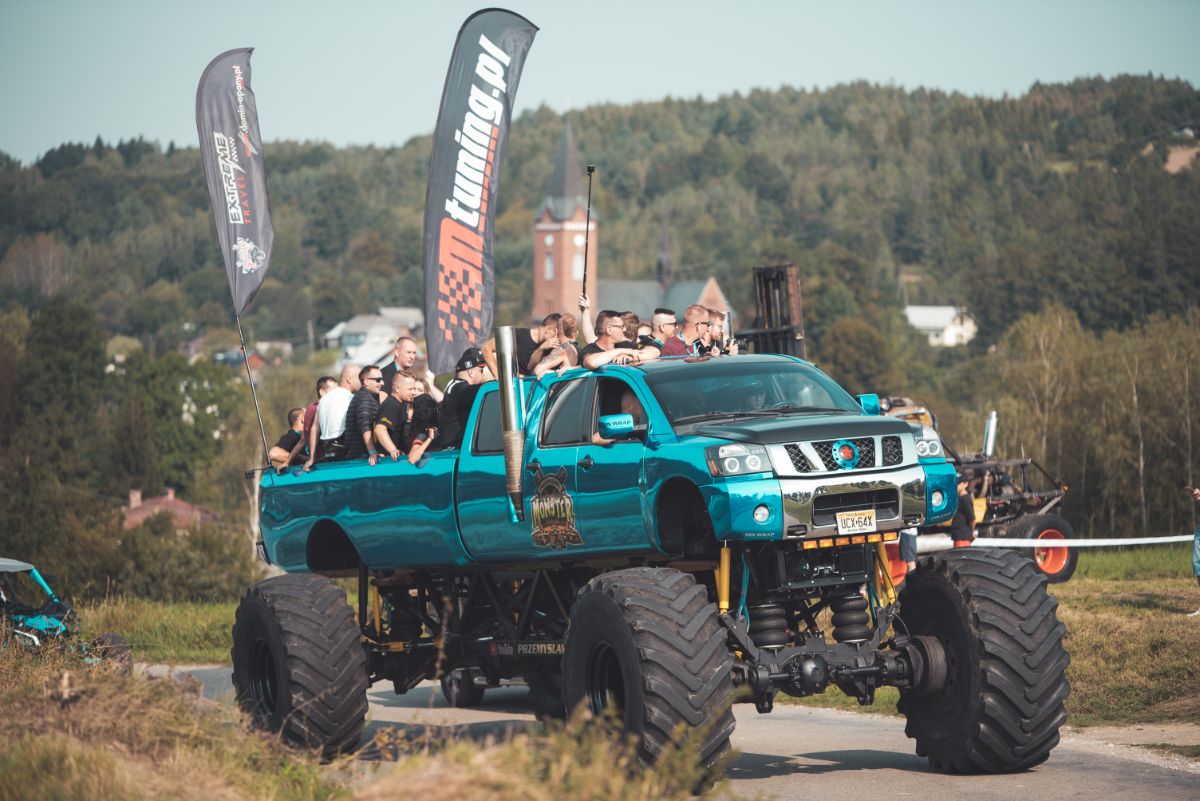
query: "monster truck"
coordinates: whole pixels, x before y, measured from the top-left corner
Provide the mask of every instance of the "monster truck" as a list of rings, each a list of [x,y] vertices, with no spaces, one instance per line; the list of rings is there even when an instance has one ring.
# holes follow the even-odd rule
[[[545,375],[540,381],[511,378],[508,331],[500,330],[500,381],[483,385],[466,422],[462,449],[427,453],[419,462],[338,462],[261,478],[262,554],[288,573],[251,586],[238,606],[233,633],[233,679],[239,701],[259,724],[328,756],[356,748],[363,730],[369,684],[386,679],[399,694],[440,676],[453,703],[476,703],[488,685],[523,676],[545,713],[611,710],[635,739],[647,765],[684,736],[706,770],[720,763],[735,725],[731,701],[746,701],[769,713],[779,692],[802,697],[834,687],[867,704],[880,686],[898,686],[908,734],[933,767],[952,772],[1018,771],[1043,762],[1057,742],[1068,689],[1062,627],[1044,578],[1029,560],[1012,553],[949,552],[925,558],[896,597],[882,550],[900,528],[945,520],[955,511],[955,469],[944,460],[936,432],[879,414],[874,395],[855,399],[810,363],[786,355],[680,359]],[[330,577],[357,577],[357,609]]]

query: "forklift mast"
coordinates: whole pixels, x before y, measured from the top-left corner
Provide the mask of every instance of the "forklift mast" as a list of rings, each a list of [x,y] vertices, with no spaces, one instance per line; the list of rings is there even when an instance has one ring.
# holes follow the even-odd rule
[[[759,354],[780,354],[807,358],[804,333],[803,314],[798,266],[794,264],[756,267],[754,273],[756,312],[751,328],[737,332],[735,336],[746,343],[748,352]]]

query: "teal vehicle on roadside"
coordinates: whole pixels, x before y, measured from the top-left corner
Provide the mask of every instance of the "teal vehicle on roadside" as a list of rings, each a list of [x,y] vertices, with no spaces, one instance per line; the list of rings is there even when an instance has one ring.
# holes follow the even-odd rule
[[[1066,684],[1061,624],[1033,602],[1046,599],[1044,580],[1012,554],[947,553],[925,559],[897,596],[884,547],[903,529],[940,522],[955,514],[955,474],[934,431],[880,414],[875,396],[853,397],[812,364],[791,357],[762,355],[657,361],[521,379],[510,376],[501,336],[501,380],[481,386],[465,426],[462,449],[427,453],[419,462],[337,462],[260,477],[261,556],[288,573],[253,586],[241,600],[234,630],[234,683],[240,702],[263,725],[331,756],[360,742],[370,683],[389,679],[398,693],[439,677],[450,704],[479,704],[487,687],[518,676],[528,683],[539,712],[558,715],[582,705],[597,713],[612,705],[650,763],[684,727],[701,729],[698,759],[709,768],[729,749],[734,697],[769,713],[778,691],[802,697],[835,687],[867,704],[880,686],[897,686],[918,748],[938,769],[995,772],[1040,764],[1056,742]],[[989,701],[1014,692],[1048,710],[1031,727]],[[1035,612],[1050,623],[1029,636],[984,631],[998,613],[1008,621]],[[1037,659],[1028,671],[999,683],[989,678],[1011,659]],[[358,579],[357,610],[330,578],[352,576]]]
[[[80,647],[87,662],[94,663],[104,659],[111,659],[124,669],[132,665],[131,650],[121,636],[113,633],[104,633],[87,644],[78,639],[79,629],[77,615],[73,607],[60,598],[51,586],[52,576],[45,576],[31,563],[0,557],[0,607],[5,631],[19,645],[37,649],[53,644]]]

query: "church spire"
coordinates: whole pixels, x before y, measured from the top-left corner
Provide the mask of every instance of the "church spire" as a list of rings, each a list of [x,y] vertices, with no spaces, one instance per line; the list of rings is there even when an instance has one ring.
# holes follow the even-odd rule
[[[579,153],[574,138],[573,132],[568,115],[564,114],[562,132],[557,146],[552,174],[546,190],[546,196],[538,213],[539,217],[542,210],[547,210],[555,220],[561,221],[571,217],[577,208],[586,208],[585,190]]]

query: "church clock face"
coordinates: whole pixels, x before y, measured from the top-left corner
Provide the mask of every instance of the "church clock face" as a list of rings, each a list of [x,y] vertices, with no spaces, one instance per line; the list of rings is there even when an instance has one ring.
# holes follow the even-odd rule
[[[585,241],[585,237],[581,234],[576,234],[573,241],[576,248],[583,248]]]
[[[544,243],[545,247],[549,248],[553,245],[554,239],[553,235],[547,234],[544,239]]]

